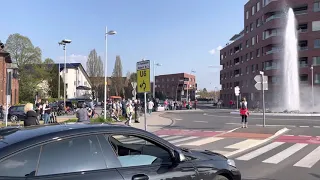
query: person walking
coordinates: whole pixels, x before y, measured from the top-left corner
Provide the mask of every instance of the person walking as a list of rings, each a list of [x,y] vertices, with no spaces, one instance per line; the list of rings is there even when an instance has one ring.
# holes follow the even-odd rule
[[[249,115],[247,103],[246,98],[242,98],[241,102],[240,103],[240,115],[242,119],[241,121],[242,123],[242,128],[246,128],[249,126],[247,126],[248,124],[247,119]]]
[[[132,105],[129,103],[127,103],[126,107],[127,121],[126,120],[125,125],[131,126],[131,123],[133,111]]]
[[[151,115],[154,105],[153,101],[151,100],[149,100],[148,105],[148,113]]]
[[[43,116],[44,124],[49,124],[51,110],[49,106],[49,103],[47,99],[45,102],[45,104],[43,104]]]
[[[24,111],[26,115],[24,121],[24,126],[40,125],[38,117],[39,117],[37,113],[33,110],[33,104],[29,103],[27,103],[24,107]]]
[[[134,111],[135,119],[135,123],[140,123],[139,120],[140,119],[139,116],[139,105],[137,100],[134,100]]]

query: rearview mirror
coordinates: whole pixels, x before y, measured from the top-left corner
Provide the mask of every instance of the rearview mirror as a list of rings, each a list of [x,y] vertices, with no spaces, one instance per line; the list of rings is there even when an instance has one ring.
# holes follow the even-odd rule
[[[187,159],[186,158],[182,152],[178,150],[175,150],[174,153],[175,162],[178,163],[183,162]]]

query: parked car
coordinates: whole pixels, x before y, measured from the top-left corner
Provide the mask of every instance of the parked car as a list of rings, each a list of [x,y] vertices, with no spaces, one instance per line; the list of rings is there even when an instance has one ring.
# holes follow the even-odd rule
[[[198,151],[177,147],[157,136],[151,133],[138,129],[121,125],[99,124],[67,124],[63,125],[55,125],[39,126],[19,128],[4,128],[0,129],[0,179],[35,179],[39,180],[44,179],[49,180],[53,179],[76,180],[100,180],[104,179],[117,180],[145,180],[151,179],[201,180],[240,180],[241,176],[239,171],[235,166],[234,161],[228,159],[220,154],[209,151]]]
[[[15,106],[11,106],[8,111],[8,118],[10,121],[15,123],[16,122],[23,121],[25,119],[24,106],[26,105],[13,105]]]

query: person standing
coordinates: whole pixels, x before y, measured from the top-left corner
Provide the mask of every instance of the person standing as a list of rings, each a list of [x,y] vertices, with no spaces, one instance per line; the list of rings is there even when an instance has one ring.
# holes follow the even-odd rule
[[[47,99],[43,105],[43,111],[44,115],[43,113],[44,124],[48,124],[49,123],[51,110],[49,106],[48,100]]]
[[[153,101],[151,100],[149,100],[148,105],[148,113],[151,115],[154,105]]]
[[[89,113],[83,102],[78,102],[77,107],[78,109],[76,113],[76,116],[78,120],[76,121],[79,122],[90,123],[90,118],[89,118],[91,115],[90,111]]]
[[[24,126],[40,125],[38,118],[39,117],[38,113],[36,113],[33,109],[33,104],[29,103],[27,103],[24,107],[24,111],[26,115],[24,121]]]
[[[132,105],[129,103],[127,103],[126,107],[127,121],[124,123],[129,126],[131,125],[131,123],[133,111]]]
[[[240,103],[240,115],[242,119],[241,121],[242,123],[242,128],[246,128],[249,126],[247,126],[248,124],[247,119],[249,115],[247,103],[246,98],[242,98],[241,102]]]
[[[139,105],[137,100],[135,100],[134,103],[134,109],[135,119],[135,123],[140,123],[139,120]]]

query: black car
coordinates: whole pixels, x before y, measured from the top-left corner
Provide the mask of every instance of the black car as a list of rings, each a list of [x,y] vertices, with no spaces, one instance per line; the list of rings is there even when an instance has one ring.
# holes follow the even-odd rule
[[[0,129],[0,179],[51,180],[63,179],[68,180],[146,180],[150,179],[193,180],[240,180],[241,176],[233,161],[228,159],[220,154],[208,151],[195,151],[177,147],[151,133],[142,130],[120,125],[98,124],[67,124],[65,125],[59,125],[37,126],[25,128],[6,128]]]
[[[26,105],[13,105],[15,106],[11,106],[8,110],[8,119],[12,122],[16,122],[23,121],[25,119],[24,106]]]

